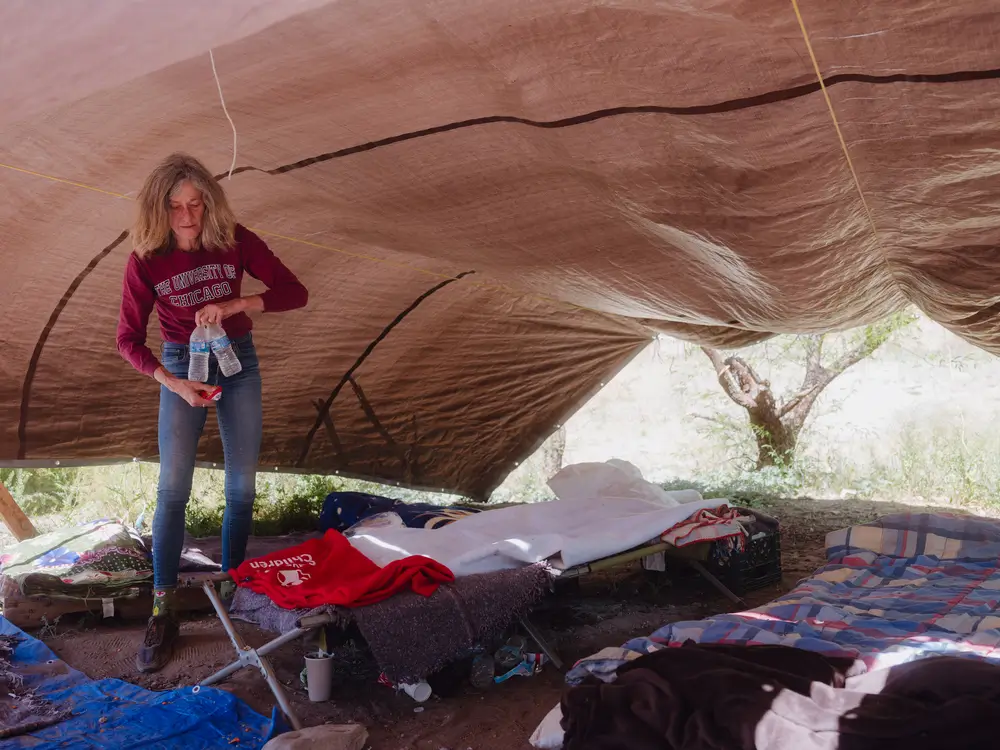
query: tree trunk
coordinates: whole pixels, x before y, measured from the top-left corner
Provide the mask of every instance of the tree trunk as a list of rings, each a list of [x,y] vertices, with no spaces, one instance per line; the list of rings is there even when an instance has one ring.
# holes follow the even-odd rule
[[[701,348],[715,366],[719,382],[731,400],[746,409],[757,447],[756,470],[771,466],[788,466],[792,462],[799,437],[809,412],[821,391],[837,375],[822,368],[820,361],[822,337],[814,337],[807,344],[808,351],[807,374],[802,391],[786,402],[779,404],[767,380],[761,378],[747,362],[737,356],[725,357],[720,351],[705,347]]]
[[[770,466],[788,467],[794,458],[799,438],[811,409],[824,389],[845,371],[870,355],[887,341],[892,332],[917,320],[913,315],[906,313],[891,317],[887,321],[866,328],[864,337],[851,349],[843,354],[828,367],[822,363],[825,335],[810,335],[800,337],[805,353],[805,374],[800,390],[779,401],[773,393],[769,382],[759,377],[750,365],[738,356],[725,356],[719,350],[708,347],[701,347],[712,363],[720,385],[731,400],[746,410],[758,449],[757,470]]]
[[[757,447],[756,471],[766,467],[777,466],[786,466],[790,464],[793,458],[797,444],[799,431],[783,423],[775,410],[771,410],[769,413],[753,412],[749,414],[751,426],[755,436]]]
[[[546,480],[550,478],[560,471],[563,466],[566,443],[566,430],[565,426],[560,426],[556,432],[544,443],[542,450],[542,469],[543,475]]]

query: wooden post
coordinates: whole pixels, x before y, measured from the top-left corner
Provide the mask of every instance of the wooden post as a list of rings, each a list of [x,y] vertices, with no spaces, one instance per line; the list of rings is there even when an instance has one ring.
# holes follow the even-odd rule
[[[18,505],[9,491],[4,485],[0,482],[0,518],[19,542],[37,536],[38,533],[29,519]]]

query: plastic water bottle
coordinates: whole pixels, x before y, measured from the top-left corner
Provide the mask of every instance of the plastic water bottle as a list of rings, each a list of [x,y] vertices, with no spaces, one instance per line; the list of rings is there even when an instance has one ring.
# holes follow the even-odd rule
[[[242,366],[230,340],[222,327],[215,324],[208,326],[208,333],[211,349],[217,359],[221,373],[226,377],[231,377],[241,372]]]
[[[189,360],[188,379],[193,382],[203,383],[207,381],[209,373],[210,345],[209,331],[203,326],[197,326],[191,334],[189,342]]]

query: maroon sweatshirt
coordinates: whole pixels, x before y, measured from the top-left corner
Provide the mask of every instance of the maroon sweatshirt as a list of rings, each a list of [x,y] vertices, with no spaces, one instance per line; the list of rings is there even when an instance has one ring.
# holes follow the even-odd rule
[[[234,247],[223,250],[175,251],[142,259],[133,252],[129,258],[124,278],[121,308],[117,332],[117,347],[122,356],[138,371],[151,376],[161,363],[146,344],[149,315],[155,306],[164,342],[187,344],[194,328],[196,312],[205,305],[240,298],[244,271],[269,287],[262,295],[265,312],[280,312],[304,307],[308,298],[307,289],[256,234],[237,224]],[[223,320],[223,327],[232,340],[250,332],[253,323],[244,312]]]

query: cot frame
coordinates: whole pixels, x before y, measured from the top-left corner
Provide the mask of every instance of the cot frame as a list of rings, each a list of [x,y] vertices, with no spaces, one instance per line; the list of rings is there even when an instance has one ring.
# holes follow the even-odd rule
[[[279,635],[256,649],[248,645],[236,629],[225,605],[214,587],[217,582],[232,580],[229,574],[182,574],[178,582],[178,586],[200,586],[212,605],[235,650],[236,660],[200,681],[193,689],[196,694],[203,687],[218,683],[244,668],[252,667],[258,670],[274,696],[278,706],[295,731],[302,728],[302,723],[293,708],[284,688],[267,658],[267,654],[317,629],[333,623],[336,619],[330,614],[313,615],[299,619],[295,628]],[[545,654],[561,672],[565,669],[564,663],[525,614],[520,619],[520,624],[532,639],[536,641]]]
[[[266,656],[273,651],[317,629],[333,623],[335,618],[329,614],[314,615],[301,618],[293,629],[276,637],[258,648],[251,648],[237,631],[225,605],[214,588],[217,582],[233,580],[227,573],[206,574],[193,573],[180,575],[178,586],[201,587],[215,611],[234,648],[236,660],[200,681],[194,688],[195,693],[202,687],[217,684],[237,672],[248,667],[256,668],[266,682],[283,714],[295,730],[302,729],[302,723],[292,707],[288,696]],[[560,571],[553,575],[553,581],[577,579],[588,574],[608,569],[661,552],[683,560],[698,572],[715,588],[733,603],[744,607],[745,601],[735,594],[716,577],[694,555],[661,541],[635,548],[622,553]],[[520,624],[558,670],[564,671],[565,666],[558,653],[542,636],[526,614],[519,619]]]

